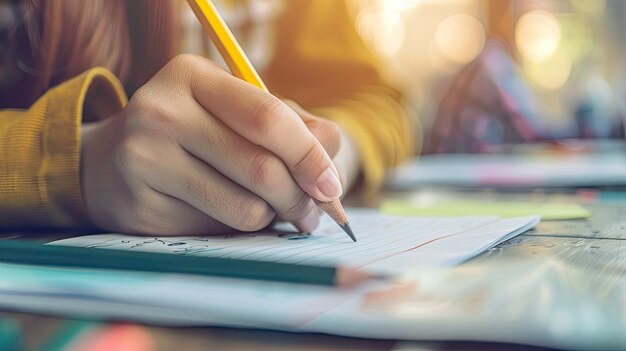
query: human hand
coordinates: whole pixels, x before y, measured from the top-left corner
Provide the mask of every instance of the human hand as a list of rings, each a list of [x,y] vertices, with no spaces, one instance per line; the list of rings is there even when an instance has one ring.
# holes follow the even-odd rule
[[[134,94],[126,108],[107,119],[82,126],[81,163],[83,197],[87,213],[94,224],[103,229],[123,232],[160,235],[215,234],[232,230],[253,231],[267,227],[276,216],[293,223],[302,231],[311,231],[318,225],[319,213],[311,198],[321,201],[332,201],[343,194],[338,172],[331,159],[339,148],[337,129],[332,122],[315,122],[311,132],[303,119],[279,99],[231,75],[207,59],[190,55],[182,55],[175,58]]]
[[[352,138],[334,122],[328,120],[317,116],[304,109],[296,102],[289,100],[284,100],[286,104],[296,112],[304,122],[309,130],[318,140],[332,158],[339,175],[340,181],[344,190],[349,190],[356,180],[361,165],[361,161],[357,146]]]

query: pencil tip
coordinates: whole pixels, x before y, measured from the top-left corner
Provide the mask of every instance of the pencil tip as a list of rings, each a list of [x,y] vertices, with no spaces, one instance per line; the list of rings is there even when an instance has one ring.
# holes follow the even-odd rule
[[[353,242],[357,242],[357,240],[348,222],[347,221],[344,225],[340,225],[340,226],[348,235],[353,241]]]

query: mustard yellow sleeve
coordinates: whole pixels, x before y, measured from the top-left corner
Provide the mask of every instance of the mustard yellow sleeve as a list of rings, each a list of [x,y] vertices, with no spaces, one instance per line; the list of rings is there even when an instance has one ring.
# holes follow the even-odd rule
[[[80,181],[80,125],[84,114],[88,113],[90,118],[104,118],[102,114],[114,108],[120,109],[126,102],[126,96],[121,85],[113,74],[102,68],[94,68],[49,90],[27,110],[0,110],[0,204],[0,227],[28,228],[39,227],[74,228],[90,226],[83,208]]]
[[[412,151],[412,138],[401,95],[383,80],[378,69],[379,63],[373,53],[369,51],[356,32],[354,23],[344,2],[336,0],[301,0],[286,2],[286,10],[277,22],[275,38],[275,54],[263,76],[271,91],[276,94],[294,100],[315,114],[336,121],[355,141],[362,157],[362,172],[367,190],[375,190],[383,181],[385,168],[401,163]]]

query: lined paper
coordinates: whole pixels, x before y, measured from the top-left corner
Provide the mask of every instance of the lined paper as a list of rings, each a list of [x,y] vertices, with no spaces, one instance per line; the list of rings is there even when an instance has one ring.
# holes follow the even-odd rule
[[[92,248],[148,251],[186,255],[215,257],[314,265],[331,265],[342,264],[361,268],[367,271],[399,274],[418,266],[455,264],[478,254],[500,242],[531,228],[539,221],[538,217],[524,217],[503,219],[491,217],[422,218],[386,216],[369,210],[352,210],[347,213],[359,242],[354,243],[329,217],[324,216],[318,229],[311,234],[299,233],[290,225],[284,224],[277,226],[274,230],[254,233],[241,233],[216,236],[180,237],[147,237],[112,234],[85,236],[56,241],[51,244]]]

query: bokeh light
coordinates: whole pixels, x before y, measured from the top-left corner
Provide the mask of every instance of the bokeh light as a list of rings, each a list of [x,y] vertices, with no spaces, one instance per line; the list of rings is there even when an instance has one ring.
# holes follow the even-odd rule
[[[464,64],[469,62],[479,55],[485,44],[486,36],[484,26],[479,20],[472,16],[465,14],[455,14],[442,21],[437,27],[435,34],[435,46],[442,57],[453,63],[460,64]]]
[[[393,56],[400,48],[404,41],[405,35],[404,22],[401,16],[397,11],[389,10],[378,11],[373,7],[366,7],[358,13],[356,20],[357,30],[362,38],[370,45],[379,52],[388,56]]]
[[[401,12],[411,10],[419,5],[425,1],[423,0],[383,0],[377,2],[386,10]]]
[[[537,63],[547,61],[556,53],[560,43],[561,37],[561,30],[560,25],[556,17],[547,11],[535,10],[523,14],[518,21],[515,30],[515,38],[516,44],[521,55],[526,60]]]
[[[524,111],[536,109],[538,117],[545,121],[554,137],[574,135],[576,128],[576,113],[581,105],[587,103],[606,106],[619,102],[620,111],[625,111],[626,91],[624,80],[626,70],[623,59],[626,46],[622,33],[626,33],[625,28],[626,0],[508,0],[349,0],[350,10],[357,20],[358,33],[368,45],[382,56],[381,73],[401,89],[416,112],[413,118],[427,130],[436,117],[438,106],[449,82],[473,60],[479,57],[488,38],[502,41],[510,50],[511,64],[519,67],[519,77],[515,77],[517,84],[528,88],[526,94],[536,97],[537,103]],[[590,84],[594,75],[605,79],[604,86]],[[611,94],[598,93],[607,91]]]
[[[555,90],[563,87],[570,77],[572,70],[572,60],[570,55],[564,50],[559,50],[547,60],[542,62],[525,61],[524,66],[529,79],[539,88],[551,90]]]

